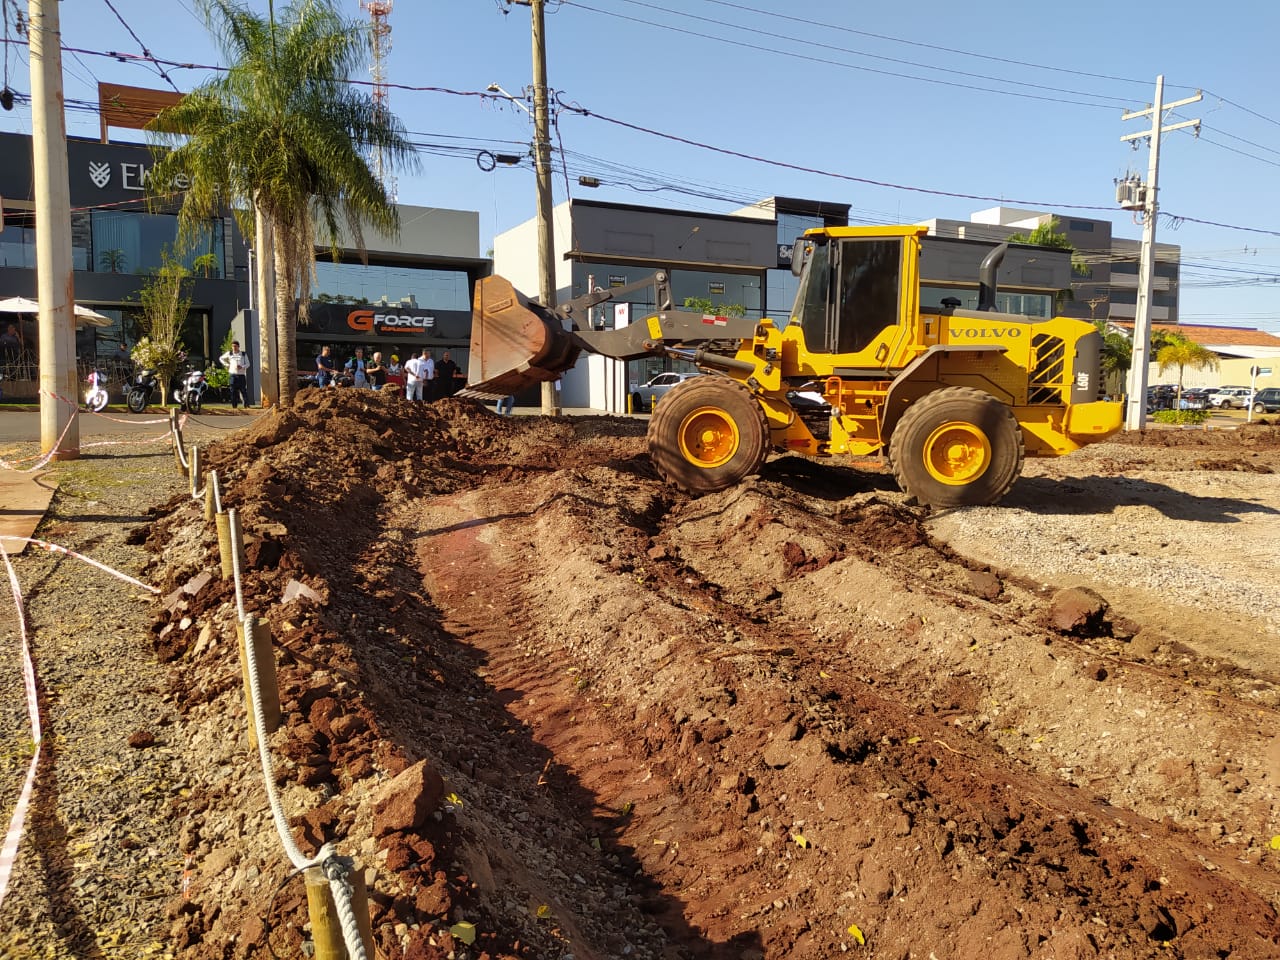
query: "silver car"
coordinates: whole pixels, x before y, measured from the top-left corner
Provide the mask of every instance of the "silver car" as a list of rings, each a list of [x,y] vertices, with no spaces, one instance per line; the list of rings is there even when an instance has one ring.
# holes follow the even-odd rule
[[[697,372],[691,373],[663,372],[655,376],[646,383],[639,385],[632,385],[631,390],[633,412],[652,412],[654,406],[675,386],[689,379],[703,375]]]

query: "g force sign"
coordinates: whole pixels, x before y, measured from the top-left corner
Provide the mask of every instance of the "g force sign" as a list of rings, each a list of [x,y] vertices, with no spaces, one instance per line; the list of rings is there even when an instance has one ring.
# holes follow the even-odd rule
[[[374,334],[410,332],[431,332],[435,326],[435,317],[431,315],[404,312],[387,308],[375,309],[359,309],[349,312],[346,319],[347,326],[354,331]]]

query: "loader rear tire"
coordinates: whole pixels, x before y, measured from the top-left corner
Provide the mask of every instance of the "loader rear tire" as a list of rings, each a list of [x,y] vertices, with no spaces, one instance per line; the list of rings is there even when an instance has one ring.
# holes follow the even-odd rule
[[[1023,433],[1010,407],[992,396],[976,389],[953,387],[933,391],[910,405],[898,423],[890,442],[890,458],[899,487],[923,503],[937,507],[993,504],[1003,497],[1020,475],[1025,455]]]
[[[710,375],[688,380],[676,386],[655,406],[647,434],[651,459],[658,471],[667,482],[688,493],[699,495],[729,488],[758,471],[769,451],[769,430],[763,409],[744,386],[726,377]]]

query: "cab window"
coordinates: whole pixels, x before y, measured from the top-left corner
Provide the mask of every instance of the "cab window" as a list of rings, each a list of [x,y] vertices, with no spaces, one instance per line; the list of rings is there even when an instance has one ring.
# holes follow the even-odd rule
[[[823,241],[815,242],[804,267],[804,271],[792,312],[792,320],[799,323],[803,329],[805,346],[811,353],[830,352],[829,326],[830,312],[828,308],[830,284],[830,243]]]
[[[847,239],[840,242],[837,293],[838,316],[834,350],[839,353],[854,353],[865,349],[883,330],[898,323],[899,317],[901,267],[902,258],[901,238],[884,239]]]

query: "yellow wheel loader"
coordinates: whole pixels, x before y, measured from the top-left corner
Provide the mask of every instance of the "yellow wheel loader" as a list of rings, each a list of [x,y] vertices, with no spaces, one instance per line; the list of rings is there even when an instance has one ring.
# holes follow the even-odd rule
[[[627,361],[653,355],[680,358],[718,376],[695,377],[673,388],[656,408],[647,431],[651,458],[663,478],[695,495],[724,489],[757,472],[772,450],[818,457],[886,455],[899,486],[921,502],[940,507],[995,503],[1020,476],[1025,456],[1058,456],[1114,434],[1122,424],[1122,404],[1100,401],[1100,336],[1091,323],[1067,318],[1041,319],[995,311],[995,276],[1007,245],[994,248],[980,267],[978,308],[970,311],[955,305],[921,310],[918,271],[922,226],[825,228],[808,231],[794,246],[792,269],[801,279],[789,323],[707,315],[673,308],[668,277],[662,271],[645,281],[579,297],[551,311],[517,293],[501,276],[483,278],[476,286],[471,347],[471,382],[463,395],[492,399],[562,375],[584,351]],[[618,330],[592,330],[586,320],[592,306],[652,284],[657,311]],[[821,399],[801,406],[792,400],[802,384]]]

